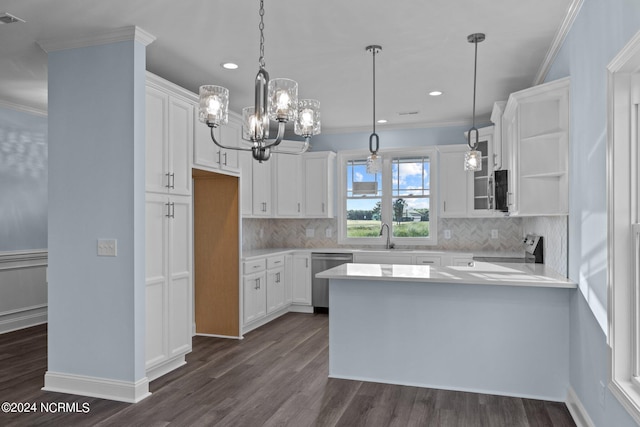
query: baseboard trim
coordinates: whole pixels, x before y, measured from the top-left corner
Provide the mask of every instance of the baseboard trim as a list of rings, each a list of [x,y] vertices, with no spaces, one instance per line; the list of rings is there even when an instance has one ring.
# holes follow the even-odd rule
[[[186,364],[185,354],[184,354],[177,357],[159,365],[149,369],[148,368],[146,372],[148,381],[150,382]]]
[[[578,397],[574,389],[571,386],[568,388],[566,401],[565,403],[577,427],[595,427],[595,425],[588,414],[582,403]]]
[[[42,324],[47,323],[48,315],[48,308],[46,304],[23,308],[0,313],[0,334],[2,334]]]
[[[305,306],[293,304],[289,308],[289,312],[304,313],[310,314],[314,312],[314,310],[313,306]]]
[[[149,381],[146,377],[136,382],[131,382],[70,374],[59,373],[47,371],[45,374],[45,384],[42,390],[46,391],[93,397],[130,403],[137,403],[151,395],[149,391]]]
[[[215,334],[197,333],[196,332],[195,336],[201,336],[218,338],[231,339],[241,340],[244,338],[241,336],[232,336]]]

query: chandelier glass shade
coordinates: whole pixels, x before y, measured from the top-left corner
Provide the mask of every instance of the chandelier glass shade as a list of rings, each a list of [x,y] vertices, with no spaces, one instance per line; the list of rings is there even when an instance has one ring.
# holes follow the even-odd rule
[[[251,151],[254,158],[261,162],[269,159],[272,153],[301,154],[308,150],[310,137],[320,133],[320,101],[309,99],[298,100],[298,84],[294,80],[283,78],[270,79],[265,67],[264,54],[264,1],[260,0],[260,46],[259,69],[255,79],[255,102],[253,107],[245,107],[242,111],[242,138],[252,143],[250,147],[242,147],[226,146],[217,141],[213,129],[228,123],[229,91],[224,87],[213,85],[204,85],[200,87],[199,117],[201,121],[211,128],[211,138],[216,145],[225,149],[245,151]],[[294,133],[304,138],[304,143],[299,151],[289,151],[275,148],[282,142],[285,131],[285,125],[290,122],[294,122]],[[276,138],[269,141],[269,129],[271,120],[278,123],[278,130]]]

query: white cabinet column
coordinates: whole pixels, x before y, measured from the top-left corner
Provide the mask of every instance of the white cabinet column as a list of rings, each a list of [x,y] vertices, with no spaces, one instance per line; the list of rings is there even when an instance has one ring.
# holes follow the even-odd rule
[[[39,44],[48,52],[49,134],[48,192],[49,196],[48,246],[49,252],[48,283],[48,368],[44,383],[45,390],[132,402],[140,401],[149,395],[145,366],[145,48],[154,38],[138,28],[131,27],[92,38],[84,38],[80,47],[78,40],[50,41]],[[97,256],[97,239],[116,240],[115,256]]]

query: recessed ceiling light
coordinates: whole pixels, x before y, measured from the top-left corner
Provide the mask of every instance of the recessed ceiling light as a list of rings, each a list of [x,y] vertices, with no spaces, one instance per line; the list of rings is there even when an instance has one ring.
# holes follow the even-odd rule
[[[24,20],[17,17],[8,13],[0,13],[0,24],[6,24],[18,22],[25,22]]]
[[[443,92],[439,91],[435,90],[437,91],[433,91],[429,92],[429,95],[432,96],[439,96],[443,94]]]
[[[387,120],[385,119],[380,119],[376,121],[378,122],[376,123],[382,124],[387,123]]]
[[[223,68],[231,70],[234,70],[238,68],[238,64],[230,62],[226,62],[221,64]]]

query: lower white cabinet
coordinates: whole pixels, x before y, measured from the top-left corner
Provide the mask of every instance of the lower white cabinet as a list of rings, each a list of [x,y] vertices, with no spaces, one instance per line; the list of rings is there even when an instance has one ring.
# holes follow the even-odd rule
[[[192,299],[192,205],[190,196],[169,196],[147,192],[146,199],[146,362],[147,377],[152,380],[178,366],[184,363],[184,355],[191,351]]]
[[[247,324],[263,318],[266,314],[266,292],[267,288],[266,279],[266,273],[264,270],[259,272],[245,275],[243,281],[243,318],[244,324]]]
[[[303,305],[310,306],[312,302],[311,299],[311,267],[310,254],[306,253],[294,253],[292,258],[293,262],[293,288],[292,303],[298,305]]]

